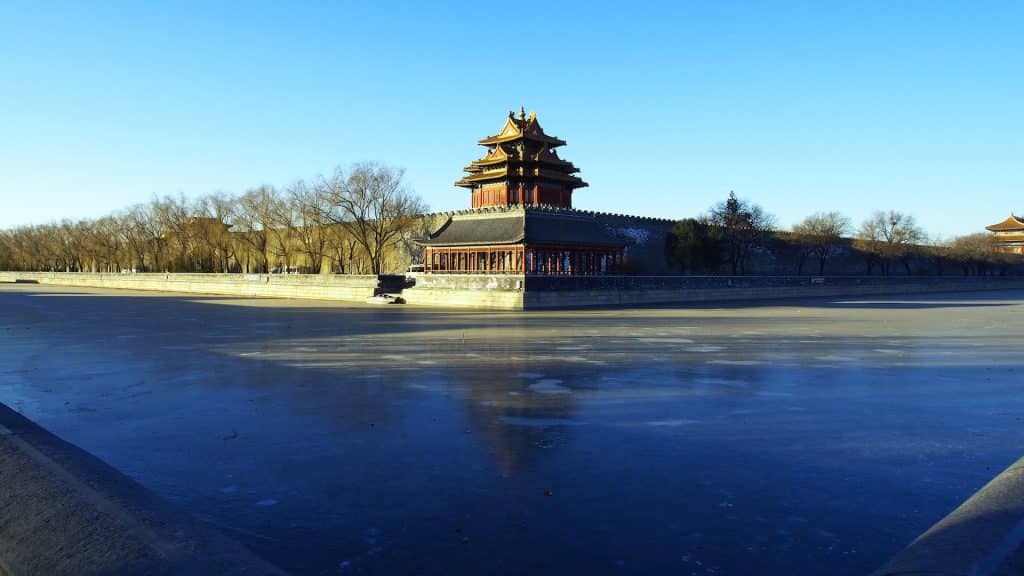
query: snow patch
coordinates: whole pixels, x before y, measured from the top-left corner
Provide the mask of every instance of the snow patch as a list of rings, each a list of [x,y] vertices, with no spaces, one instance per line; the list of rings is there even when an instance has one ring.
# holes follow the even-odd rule
[[[567,394],[571,393],[571,389],[561,385],[563,381],[558,379],[541,379],[528,387],[529,390],[536,393],[545,394]]]
[[[685,425],[699,423],[699,420],[685,419],[672,419],[668,420],[647,421],[646,425],[654,427],[677,427]]]

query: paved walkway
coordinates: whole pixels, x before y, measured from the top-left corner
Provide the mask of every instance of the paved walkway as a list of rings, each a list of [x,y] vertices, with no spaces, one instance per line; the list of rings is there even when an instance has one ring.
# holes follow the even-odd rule
[[[876,572],[873,576],[897,576],[919,574],[958,576],[1007,576],[1024,574],[1024,466],[1024,457],[1009,467],[955,510],[932,527]]]
[[[0,575],[125,574],[284,574],[239,545],[169,505],[124,475],[80,449],[52,435],[4,405],[0,403]]]

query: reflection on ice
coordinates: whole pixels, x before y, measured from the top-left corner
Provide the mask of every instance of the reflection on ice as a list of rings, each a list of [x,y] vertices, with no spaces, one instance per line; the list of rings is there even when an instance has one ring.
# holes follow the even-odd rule
[[[508,416],[504,416],[499,420],[504,424],[511,426],[530,427],[541,427],[539,428],[558,426],[580,426],[586,423],[572,419],[558,418],[537,418]]]

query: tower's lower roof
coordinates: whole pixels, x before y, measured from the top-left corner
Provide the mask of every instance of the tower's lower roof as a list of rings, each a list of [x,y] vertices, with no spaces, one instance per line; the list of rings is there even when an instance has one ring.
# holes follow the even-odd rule
[[[630,244],[630,240],[618,236],[590,214],[568,210],[562,211],[534,210],[525,207],[516,209],[500,211],[467,212],[454,214],[436,231],[419,244],[436,247],[453,247],[526,244],[533,245],[589,246],[603,246],[620,248]]]

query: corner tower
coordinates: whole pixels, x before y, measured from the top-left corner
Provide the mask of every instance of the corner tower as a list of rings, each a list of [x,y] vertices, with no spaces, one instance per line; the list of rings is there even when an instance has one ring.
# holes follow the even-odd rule
[[[522,108],[517,118],[510,110],[507,120],[498,134],[479,140],[479,144],[488,148],[487,155],[464,168],[468,175],[454,184],[471,190],[471,208],[522,205],[526,206],[543,205],[572,208],[572,194],[575,189],[588,186],[586,182],[574,174],[579,171],[572,163],[559,158],[555,149],[566,144],[563,140],[545,134],[533,111],[528,116]]]

